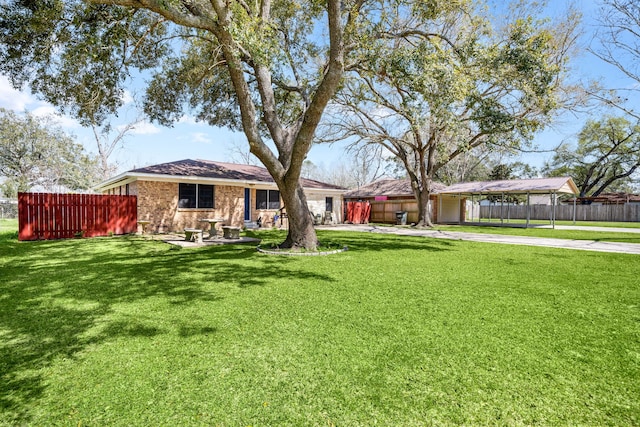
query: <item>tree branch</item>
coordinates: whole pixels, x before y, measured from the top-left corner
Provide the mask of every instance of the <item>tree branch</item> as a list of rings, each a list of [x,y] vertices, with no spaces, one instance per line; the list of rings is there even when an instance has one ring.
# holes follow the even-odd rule
[[[169,20],[179,25],[207,30],[212,30],[217,27],[217,22],[213,18],[215,15],[208,2],[183,0],[179,3],[161,0],[85,0],[89,3],[93,4],[114,5],[134,8],[139,9],[147,9],[159,14]],[[197,15],[192,12],[186,6],[187,3],[191,4],[196,2],[198,7],[203,7],[207,14],[202,13]]]

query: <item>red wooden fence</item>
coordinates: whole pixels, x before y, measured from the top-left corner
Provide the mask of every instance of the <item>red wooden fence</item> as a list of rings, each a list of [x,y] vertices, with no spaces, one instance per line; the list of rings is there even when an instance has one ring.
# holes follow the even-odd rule
[[[90,195],[86,194],[18,193],[19,240],[45,240],[69,238],[80,236],[89,237],[132,233],[137,231],[137,196]]]

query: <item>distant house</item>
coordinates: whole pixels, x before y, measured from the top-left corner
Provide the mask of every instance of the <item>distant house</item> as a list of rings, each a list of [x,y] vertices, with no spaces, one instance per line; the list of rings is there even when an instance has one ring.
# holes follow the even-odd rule
[[[111,178],[98,186],[97,190],[105,194],[126,195],[137,195],[138,219],[149,221],[148,230],[158,232],[181,231],[186,227],[202,227],[201,218],[223,218],[226,224],[241,226],[248,222],[259,222],[264,226],[281,225],[281,220],[274,221],[274,217],[284,207],[277,186],[265,168],[255,166],[200,160],[188,159],[131,170]],[[340,187],[308,179],[301,179],[312,215],[336,222],[342,222],[342,195],[346,190]]]
[[[621,192],[615,193],[602,193],[597,196],[580,197],[576,198],[576,204],[602,205],[613,205],[636,204],[640,204],[640,195]],[[573,203],[573,199],[572,199],[566,203]]]

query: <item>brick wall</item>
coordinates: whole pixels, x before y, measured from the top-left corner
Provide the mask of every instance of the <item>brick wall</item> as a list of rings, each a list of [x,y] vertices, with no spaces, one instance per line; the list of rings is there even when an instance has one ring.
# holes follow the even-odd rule
[[[146,228],[151,232],[182,232],[185,227],[207,228],[206,224],[198,220],[202,218],[224,218],[227,224],[238,226],[243,226],[244,204],[244,191],[243,187],[221,186],[215,185],[215,209],[186,209],[178,208],[178,183],[168,182],[142,181],[136,181],[129,186],[130,194],[138,196],[138,219],[152,221]]]
[[[178,208],[178,183],[139,180],[128,184],[128,194],[138,196],[138,220],[146,220],[151,222],[145,229],[149,232],[159,233],[176,232],[183,232],[185,227],[191,227],[207,229],[208,225],[198,220],[204,218],[225,218],[225,223],[240,227],[244,225],[244,187],[215,185],[215,209],[184,209]],[[251,220],[255,222],[261,217],[262,227],[287,226],[287,220],[274,222],[274,217],[279,210],[263,209],[256,209],[256,189],[251,188]],[[324,212],[325,206],[325,196],[320,194],[308,196],[310,207],[318,206],[318,212]],[[335,222],[341,222],[342,203],[340,197],[334,195],[334,218]],[[122,186],[107,190],[106,194],[124,194],[126,187]]]

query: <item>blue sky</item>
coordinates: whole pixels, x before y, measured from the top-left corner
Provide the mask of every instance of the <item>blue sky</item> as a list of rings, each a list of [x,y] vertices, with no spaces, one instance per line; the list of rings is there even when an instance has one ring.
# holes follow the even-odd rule
[[[121,171],[143,166],[189,158],[194,158],[222,161],[239,161],[239,157],[233,151],[239,149],[247,150],[246,138],[242,134],[196,122],[192,117],[184,116],[172,129],[146,122],[142,123],[133,131],[129,133],[123,144],[112,157],[118,164]],[[574,77],[596,79],[601,78],[607,87],[637,87],[637,83],[628,79],[617,69],[599,60],[589,53],[583,52],[573,65]],[[15,91],[10,85],[6,77],[0,75],[0,107],[21,112],[27,110],[37,115],[56,114],[55,108],[48,104],[39,100],[27,91]],[[540,149],[550,150],[565,141],[571,141],[587,118],[599,118],[593,114],[576,116],[569,114],[559,117],[554,126],[539,134],[533,143]],[[317,145],[313,147],[308,157],[313,163],[327,170],[338,166],[345,156],[343,144]],[[90,130],[82,128],[75,119],[59,116],[60,125],[68,132],[76,136],[77,141],[83,143],[88,151],[96,153],[96,145]],[[587,45],[594,27],[594,18],[598,9],[589,1],[579,5],[583,10],[585,35],[582,41],[583,45]],[[552,152],[522,155],[521,160],[538,167],[551,158]],[[112,123],[116,126],[135,120],[137,114],[130,109],[125,108],[119,118]],[[552,9],[565,2],[550,0]],[[127,93],[127,101],[132,100]]]
[[[121,147],[114,153],[113,158],[118,164],[121,171],[144,166],[189,158],[233,162],[239,162],[240,158],[235,152],[239,149],[249,151],[244,133],[233,132],[224,128],[213,127],[201,122],[196,122],[192,117],[183,116],[181,120],[172,127],[165,127],[145,121],[129,132]],[[84,128],[73,118],[57,115],[55,107],[38,99],[27,90],[19,91],[12,88],[6,76],[0,75],[0,107],[20,112],[28,111],[37,116],[55,115],[65,131],[75,136],[77,141],[83,144],[89,152],[97,153],[96,144],[91,130]],[[308,156],[315,164],[330,167],[332,163],[339,162],[344,155],[343,148],[336,145],[315,145]],[[113,121],[115,127],[136,121],[137,114],[126,106],[118,118]]]

